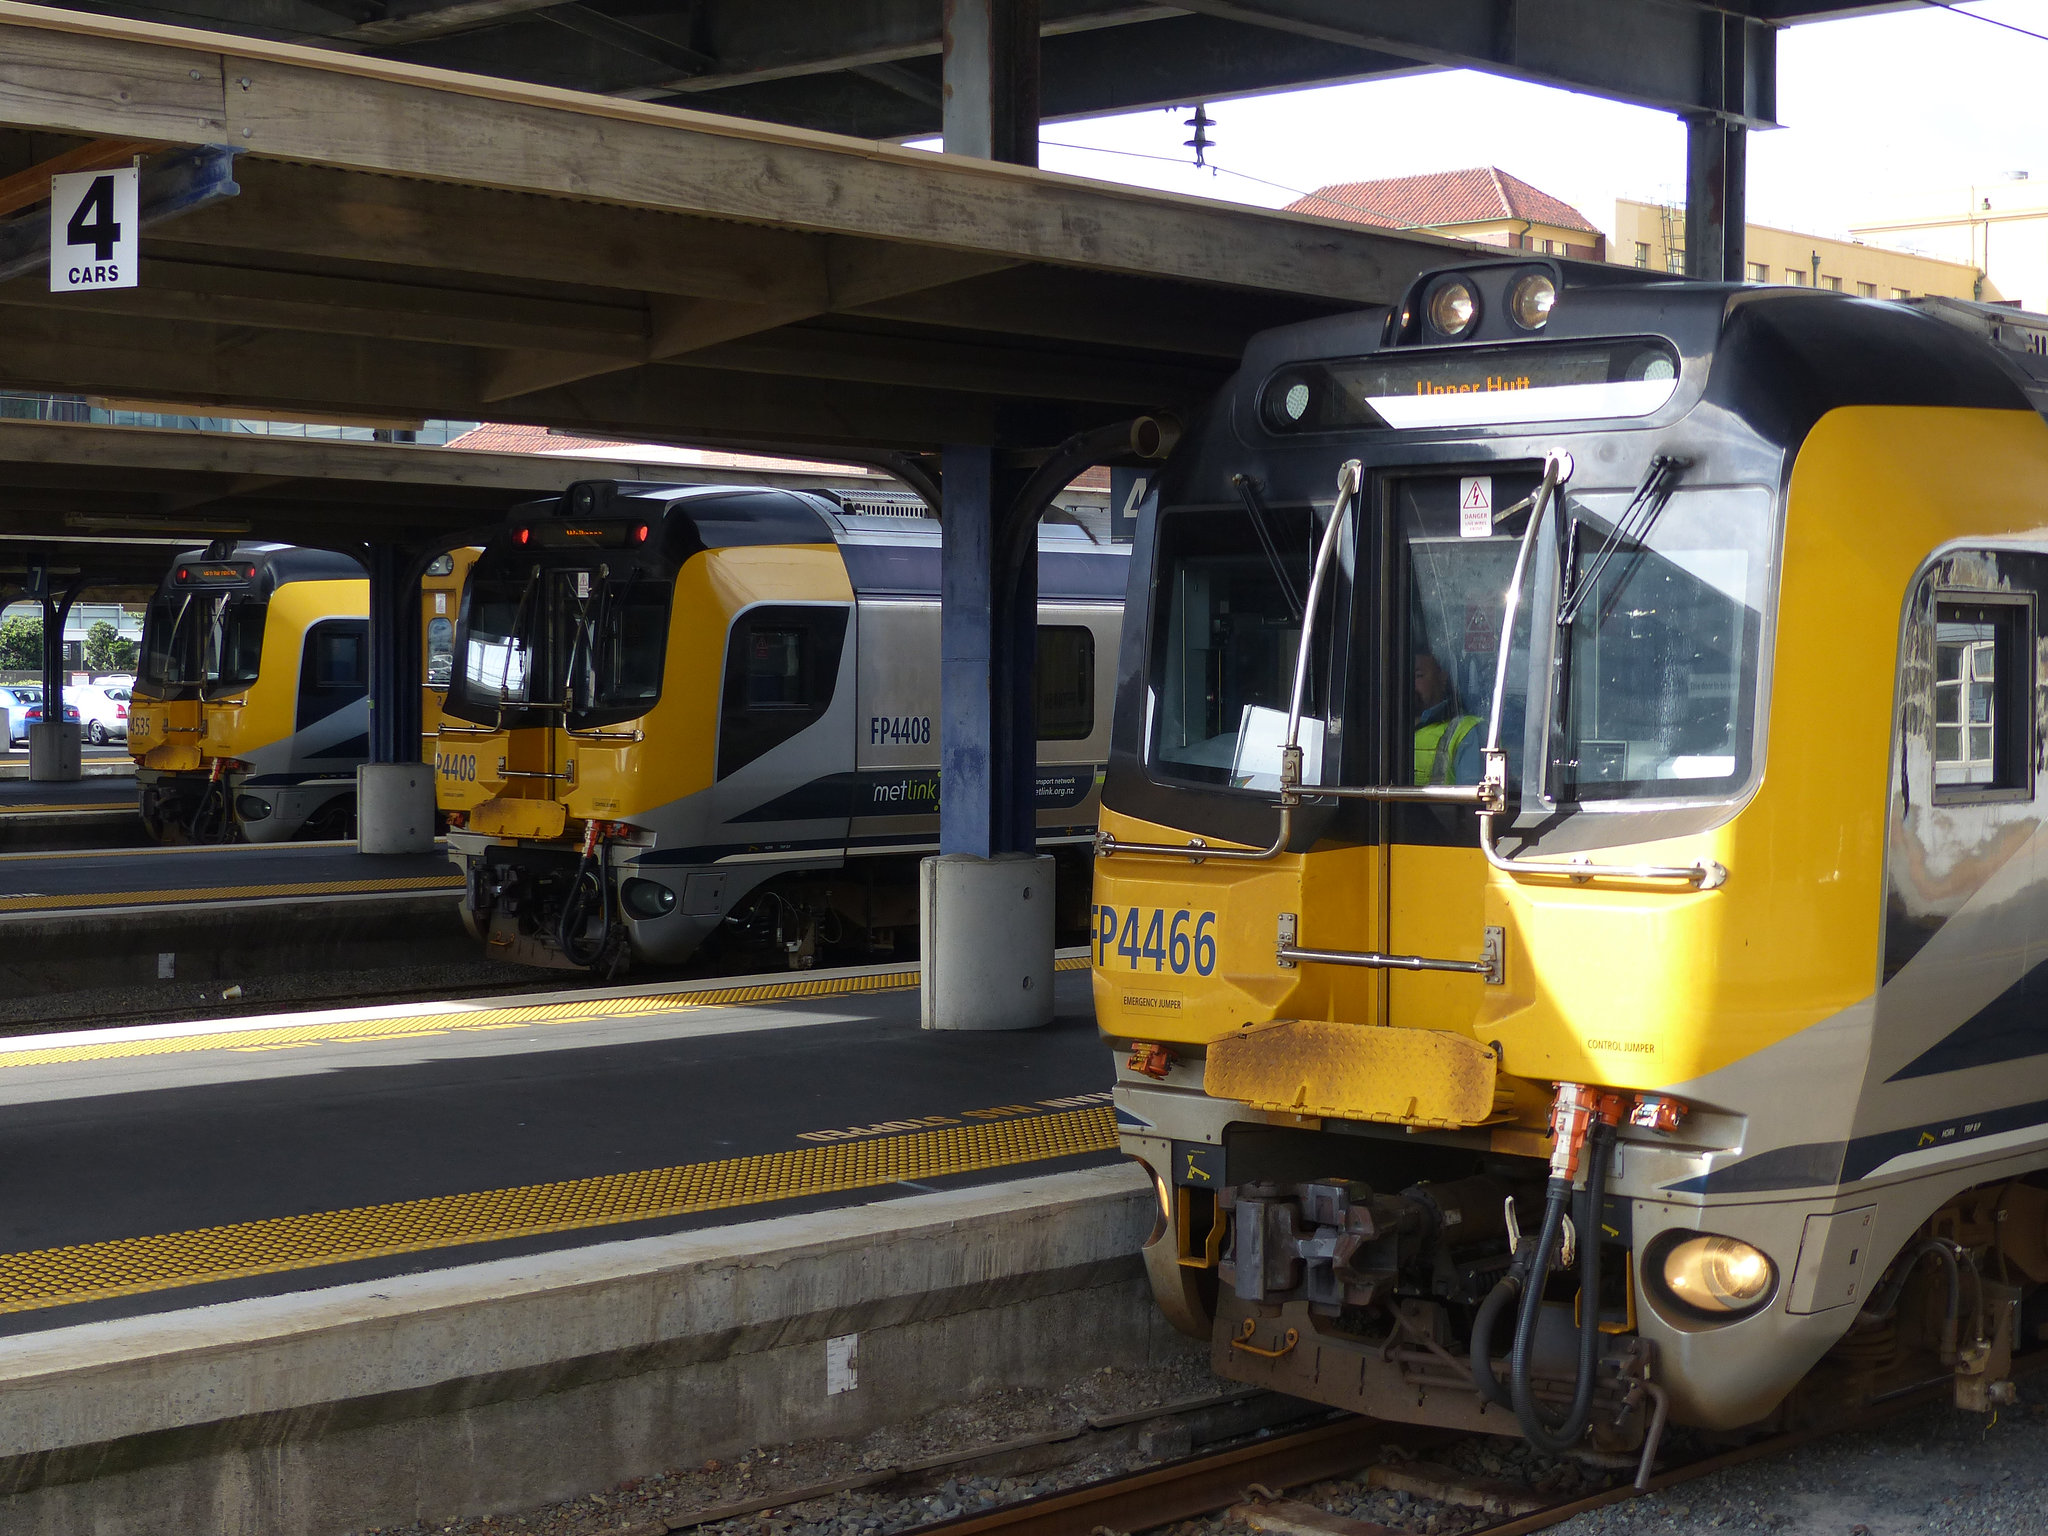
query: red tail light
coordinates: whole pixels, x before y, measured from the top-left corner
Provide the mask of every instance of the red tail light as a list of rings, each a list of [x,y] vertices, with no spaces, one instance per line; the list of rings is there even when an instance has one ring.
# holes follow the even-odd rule
[[[524,545],[529,543],[531,530],[527,528],[521,528],[516,531],[515,538],[519,544]]]
[[[649,536],[650,530],[648,525],[642,524],[636,527],[634,531],[634,539],[636,543],[645,543]]]

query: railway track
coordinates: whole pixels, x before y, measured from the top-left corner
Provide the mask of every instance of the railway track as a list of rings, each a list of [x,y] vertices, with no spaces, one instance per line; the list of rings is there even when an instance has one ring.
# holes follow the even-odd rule
[[[1314,1500],[1314,1485],[1344,1479],[1410,1495],[1480,1522],[1458,1526],[1456,1536],[1522,1536],[1645,1492],[1661,1492],[1730,1467],[1786,1454],[1821,1439],[1874,1428],[1910,1410],[1939,1400],[1952,1389],[1949,1377],[1892,1394],[1880,1404],[1827,1425],[1764,1437],[1749,1444],[1674,1463],[1637,1486],[1619,1471],[1612,1486],[1563,1497],[1546,1495],[1528,1486],[1468,1474],[1429,1459],[1460,1443],[1483,1437],[1353,1418],[1200,1455],[988,1511],[916,1526],[896,1536],[1121,1536],[1226,1513],[1242,1526],[1280,1536],[1413,1536],[1413,1528],[1379,1523],[1328,1510]],[[2015,1379],[2048,1367],[2048,1350],[2014,1363]],[[1391,1449],[1400,1460],[1383,1460]]]

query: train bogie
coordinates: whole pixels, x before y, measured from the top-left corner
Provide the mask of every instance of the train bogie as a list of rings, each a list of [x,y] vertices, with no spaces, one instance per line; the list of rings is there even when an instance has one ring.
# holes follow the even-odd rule
[[[1146,1265],[1169,1316],[1210,1339],[1222,1373],[1385,1416],[1520,1432],[1550,1449],[1638,1446],[1666,1419],[1717,1429],[1818,1415],[1945,1368],[1962,1402],[1990,1406],[2048,1269],[2048,1053],[2038,1029],[2048,878],[2036,855],[2048,785],[2038,723],[2048,710],[2036,615],[2048,577],[2037,507],[2048,488],[2048,372],[1950,314],[1808,294],[1614,278],[1577,287],[1556,264],[1525,260],[1423,280],[1400,312],[1266,336],[1163,476],[1158,511],[1139,529],[1097,868],[1093,952],[1099,1022],[1117,1049],[1124,1147],[1154,1171],[1162,1212]],[[1541,277],[1558,299],[1533,329],[1503,318],[1502,294]],[[1462,334],[1433,331],[1428,297],[1449,282],[1479,296]]]

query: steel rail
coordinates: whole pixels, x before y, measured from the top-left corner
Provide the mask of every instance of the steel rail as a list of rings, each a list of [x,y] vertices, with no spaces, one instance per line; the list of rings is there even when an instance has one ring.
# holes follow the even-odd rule
[[[986,1512],[912,1527],[898,1536],[1090,1536],[1099,1530],[1138,1532],[1215,1513],[1270,1491],[1302,1486],[1359,1471],[1383,1445],[1419,1449],[1474,1438],[1449,1430],[1377,1421],[1358,1416],[1297,1434],[1176,1461]],[[1845,1419],[1775,1435],[1668,1469],[1650,1478],[1639,1491],[1631,1481],[1470,1530],[1466,1536],[1527,1536],[1583,1513],[1653,1492],[1660,1492],[1728,1468],[1791,1451],[1821,1439],[1876,1428],[1907,1411],[1939,1400],[1952,1389],[1953,1376],[1943,1376],[1897,1391]],[[2048,1369],[2048,1348],[2014,1359],[2011,1375],[2016,1380]]]

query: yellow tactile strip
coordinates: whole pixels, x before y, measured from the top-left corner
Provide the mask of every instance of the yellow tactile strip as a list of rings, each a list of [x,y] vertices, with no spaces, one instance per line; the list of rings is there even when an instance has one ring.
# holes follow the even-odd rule
[[[0,1041],[0,1069],[221,1050],[262,1051],[511,1028],[764,1003],[814,997],[907,990],[920,984],[915,967],[850,976],[825,975],[694,991],[319,1022],[257,1026],[181,1035],[102,1041],[84,1037],[74,1043],[9,1051]],[[1071,956],[1055,960],[1057,971],[1087,968],[1087,956]]]
[[[458,875],[220,887],[167,888],[145,891],[0,896],[0,912],[55,910],[188,903],[219,900],[246,900],[412,890],[429,891],[461,889],[462,877]]]
[[[0,1256],[0,1312],[24,1311],[441,1248],[566,1232],[924,1179],[1113,1149],[1118,1145],[1112,1109],[1106,1106],[650,1170],[309,1214]]]

